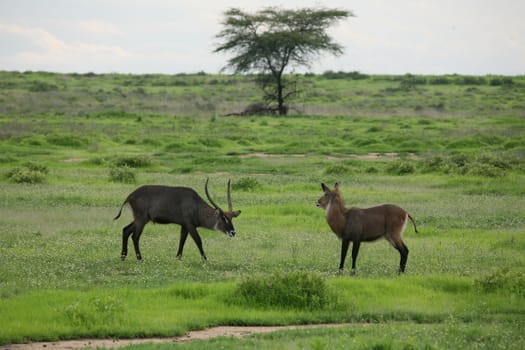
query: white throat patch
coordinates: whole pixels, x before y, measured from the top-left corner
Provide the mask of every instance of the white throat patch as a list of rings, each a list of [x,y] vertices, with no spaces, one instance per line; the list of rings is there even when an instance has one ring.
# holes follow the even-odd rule
[[[326,209],[326,214],[327,216],[331,208],[331,201],[329,201],[327,206]]]

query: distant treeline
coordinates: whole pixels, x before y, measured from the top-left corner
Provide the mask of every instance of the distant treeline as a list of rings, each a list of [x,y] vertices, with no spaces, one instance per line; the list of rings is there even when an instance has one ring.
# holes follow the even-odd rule
[[[494,86],[507,85],[511,85],[516,83],[515,79],[522,81],[525,76],[521,75],[512,76],[500,75],[486,75],[482,76],[474,75],[449,74],[441,75],[422,75],[409,73],[401,75],[367,74],[356,71],[335,71],[329,70],[319,74],[313,73],[293,74],[299,76],[313,77],[318,76],[328,79],[361,80],[372,79],[405,82],[409,82],[413,85],[446,85],[450,84],[459,85],[489,85]],[[212,74],[201,71],[194,73],[156,74],[145,74],[95,73],[91,72],[83,73],[57,73],[41,71],[29,71],[21,72],[0,70],[0,77],[29,76],[51,77],[59,75],[68,76],[75,78],[119,77],[131,80],[139,79],[143,81],[150,80],[156,80],[160,78],[179,77],[213,77],[227,79],[233,76],[225,74]],[[250,78],[253,75],[243,75]],[[183,85],[189,84],[186,81]]]
[[[394,81],[398,81],[404,84],[417,85],[447,85],[451,84],[458,85],[489,85],[494,86],[511,85],[515,84],[514,77],[510,76],[489,75],[485,76],[457,75],[459,74],[445,75],[415,75],[411,74],[399,75],[370,75],[361,73],[357,71],[348,72],[338,71],[337,72],[329,70],[321,74],[322,77],[330,79],[361,80],[380,77],[386,80]]]

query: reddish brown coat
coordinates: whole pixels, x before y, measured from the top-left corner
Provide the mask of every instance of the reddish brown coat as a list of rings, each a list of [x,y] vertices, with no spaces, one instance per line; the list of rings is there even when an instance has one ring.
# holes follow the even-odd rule
[[[416,224],[411,216],[403,209],[396,205],[388,204],[378,206],[364,209],[358,208],[346,208],[337,183],[332,191],[325,184],[321,184],[324,194],[317,202],[317,206],[326,210],[326,219],[328,224],[332,230],[342,241],[340,269],[344,269],[344,263],[350,242],[353,242],[352,251],[352,270],[355,271],[356,264],[356,260],[361,242],[365,242],[374,241],[380,238],[385,238],[389,243],[400,252],[401,258],[399,271],[404,272],[409,251],[402,239],[402,235],[408,219],[412,221],[415,231],[417,232]]]

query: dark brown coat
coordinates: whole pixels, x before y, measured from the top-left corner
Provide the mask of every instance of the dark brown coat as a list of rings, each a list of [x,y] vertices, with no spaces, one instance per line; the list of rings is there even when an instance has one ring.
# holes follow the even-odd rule
[[[125,259],[127,255],[128,236],[132,235],[135,252],[138,260],[142,259],[139,246],[139,242],[144,226],[149,222],[164,224],[174,223],[181,225],[181,232],[177,258],[181,258],[185,242],[189,232],[195,242],[203,259],[207,259],[202,246],[202,241],[196,227],[202,227],[223,232],[231,237],[235,236],[235,230],[231,219],[240,215],[240,211],[233,211],[230,192],[230,180],[228,184],[228,211],[223,211],[211,198],[208,192],[208,180],[206,180],[205,191],[208,199],[213,206],[208,205],[192,188],[152,185],[148,185],[140,187],[128,195],[115,219],[119,218],[125,204],[129,204],[133,213],[133,221],[123,228],[121,260]]]

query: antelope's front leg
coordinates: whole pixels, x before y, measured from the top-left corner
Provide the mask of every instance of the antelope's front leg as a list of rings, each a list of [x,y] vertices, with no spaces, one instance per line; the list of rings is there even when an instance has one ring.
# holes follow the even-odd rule
[[[349,246],[350,240],[342,240],[341,252],[341,256],[339,270],[342,272],[344,269],[344,265],[347,253]]]

